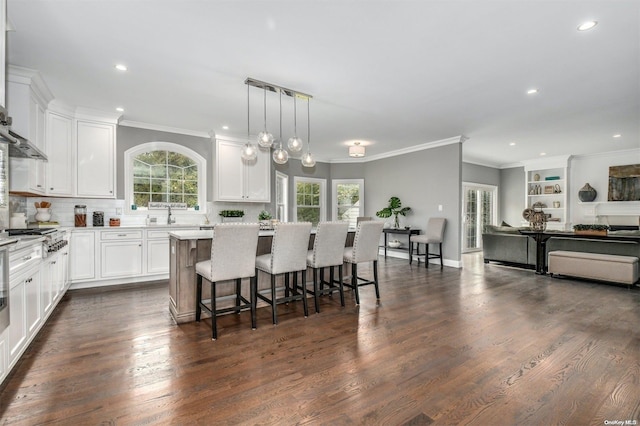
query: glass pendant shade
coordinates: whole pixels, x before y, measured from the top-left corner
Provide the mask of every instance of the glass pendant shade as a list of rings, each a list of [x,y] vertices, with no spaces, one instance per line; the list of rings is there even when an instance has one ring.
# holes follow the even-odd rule
[[[273,144],[274,140],[273,134],[269,133],[266,129],[258,134],[258,144],[262,147],[266,148],[270,148]]]
[[[301,161],[303,166],[306,167],[314,167],[316,163],[316,162],[313,158],[310,151],[307,151],[303,156]]]
[[[289,138],[287,146],[291,152],[298,152],[302,150],[303,144],[303,143],[300,137],[295,136],[290,138]]]
[[[272,155],[273,160],[278,164],[285,164],[288,160],[288,152],[282,148],[282,145],[280,144],[277,149],[275,149]]]
[[[241,152],[241,156],[243,160],[247,161],[251,161],[256,159],[257,157],[257,150],[255,146],[249,142],[247,142],[243,147]]]

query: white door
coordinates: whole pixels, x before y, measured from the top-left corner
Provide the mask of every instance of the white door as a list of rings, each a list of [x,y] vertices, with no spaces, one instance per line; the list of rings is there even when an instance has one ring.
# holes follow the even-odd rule
[[[463,252],[476,251],[482,249],[482,234],[484,225],[491,224],[495,224],[497,217],[497,187],[495,186],[467,183],[463,183],[463,219],[462,248]]]

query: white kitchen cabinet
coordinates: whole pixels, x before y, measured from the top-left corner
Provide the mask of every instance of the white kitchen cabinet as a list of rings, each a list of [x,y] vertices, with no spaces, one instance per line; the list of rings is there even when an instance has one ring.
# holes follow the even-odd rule
[[[241,149],[245,142],[222,139],[216,139],[216,161],[214,175],[214,201],[241,202],[270,202],[270,150],[258,149],[258,154],[256,160],[250,162],[244,161],[241,157]]]
[[[0,331],[0,382],[1,384],[8,373],[8,356],[7,331],[9,329],[4,329],[6,330]]]
[[[50,93],[43,81],[35,71],[20,67],[10,66],[7,83],[7,107],[13,120],[11,127],[16,132],[27,139],[39,149],[46,154],[45,129],[45,109],[47,104],[51,99]],[[10,190],[15,193],[44,194],[46,190],[45,179],[45,161],[23,158],[10,158]]]
[[[169,274],[169,238],[168,231],[158,230],[146,230],[146,270],[147,274]]]
[[[69,258],[69,274],[72,281],[92,280],[96,278],[96,269],[95,265],[96,253],[96,233],[93,231],[77,231],[75,230],[71,232],[70,241]]]
[[[24,281],[25,285],[25,298],[26,304],[25,308],[27,329],[28,336],[32,336],[36,334],[42,321],[41,296],[41,273],[40,268],[36,268]]]
[[[101,278],[112,278],[138,276],[142,274],[143,270],[143,235],[142,230],[122,230],[118,231],[102,231],[100,237],[101,241],[100,274]]]
[[[54,297],[55,289],[54,291],[55,269],[55,256],[50,256],[43,260],[41,287],[41,298],[40,296],[42,314],[43,318],[47,316],[53,307]]]
[[[74,191],[73,184],[73,147],[72,118],[67,115],[51,111],[47,111],[46,115],[47,119],[46,136],[48,151],[48,161],[46,164],[47,184],[46,191],[48,195],[59,196],[73,196]]]
[[[115,198],[115,157],[116,151],[115,124],[94,121],[76,120],[77,141],[76,146],[77,169],[76,184],[76,196],[83,197]]]
[[[26,346],[27,334],[27,321],[25,308],[26,306],[25,280],[21,277],[11,281],[10,298],[10,323],[8,336],[9,350],[9,363],[13,364],[16,359],[21,355],[22,349]]]

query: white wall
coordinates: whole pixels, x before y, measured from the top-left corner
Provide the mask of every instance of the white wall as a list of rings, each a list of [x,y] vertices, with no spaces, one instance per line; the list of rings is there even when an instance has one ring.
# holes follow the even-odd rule
[[[640,215],[640,202],[608,202],[608,186],[609,166],[640,164],[640,149],[635,149],[594,155],[576,156],[571,159],[569,189],[570,187],[571,220],[572,224],[583,223],[597,223],[639,225]],[[578,192],[588,182],[597,192],[597,196],[593,203],[581,203],[578,198]]]

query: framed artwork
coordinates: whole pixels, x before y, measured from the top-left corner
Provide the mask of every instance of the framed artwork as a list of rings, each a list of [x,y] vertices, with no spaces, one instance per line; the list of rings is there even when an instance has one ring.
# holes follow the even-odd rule
[[[635,165],[613,166],[609,167],[608,201],[640,201],[640,164],[633,164]]]

